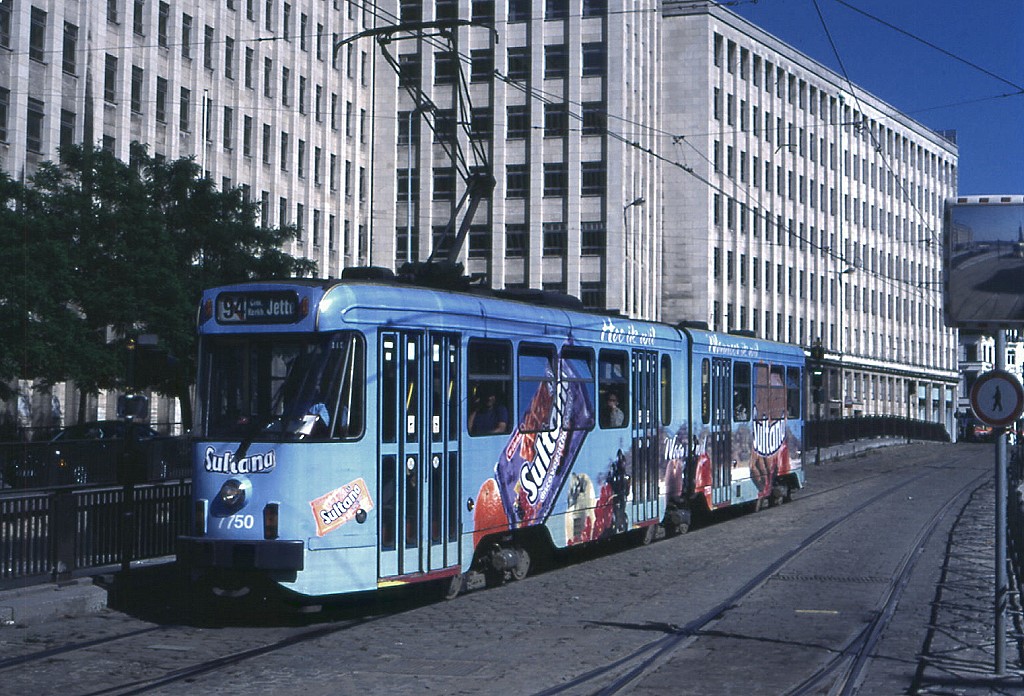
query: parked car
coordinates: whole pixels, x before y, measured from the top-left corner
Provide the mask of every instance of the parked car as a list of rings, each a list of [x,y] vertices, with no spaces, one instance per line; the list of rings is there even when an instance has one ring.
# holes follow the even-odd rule
[[[51,439],[50,444],[56,446],[53,452],[60,482],[80,485],[92,482],[113,482],[116,478],[117,465],[124,452],[128,426],[126,422],[119,420],[86,421],[64,428]],[[133,427],[133,436],[136,442],[143,443],[156,440],[160,437],[159,433],[147,425],[135,423]],[[160,466],[165,471],[167,467]]]
[[[107,440],[124,439],[127,427],[126,422],[119,420],[103,420],[101,421],[88,421],[66,427],[60,431],[52,438],[50,442],[56,442],[76,440]],[[134,436],[141,441],[160,437],[159,433],[148,426],[141,424],[134,424]]]

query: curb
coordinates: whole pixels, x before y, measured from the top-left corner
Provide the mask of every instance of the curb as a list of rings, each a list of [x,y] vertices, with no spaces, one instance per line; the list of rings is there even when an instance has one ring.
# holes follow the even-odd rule
[[[107,594],[106,590],[94,584],[91,578],[87,578],[56,585],[48,584],[7,591],[0,593],[0,627],[24,626],[41,623],[67,615],[94,613],[107,607]]]

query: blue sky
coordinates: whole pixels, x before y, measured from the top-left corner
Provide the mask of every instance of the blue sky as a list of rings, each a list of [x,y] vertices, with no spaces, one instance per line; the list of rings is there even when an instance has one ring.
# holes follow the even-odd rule
[[[959,153],[959,195],[996,194],[1024,194],[1024,1],[1014,0],[816,0],[850,80],[933,130],[957,130]],[[842,75],[842,72],[813,0],[745,0],[724,6]],[[957,56],[950,57],[855,11],[850,5]],[[997,77],[957,60],[968,61]]]

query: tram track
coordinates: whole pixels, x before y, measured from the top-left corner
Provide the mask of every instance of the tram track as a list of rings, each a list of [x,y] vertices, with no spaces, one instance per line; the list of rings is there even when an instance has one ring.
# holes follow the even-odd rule
[[[887,488],[816,530],[722,601],[685,625],[664,627],[665,635],[608,664],[595,668],[563,684],[537,692],[534,696],[553,696],[570,693],[587,693],[605,696],[623,693],[640,678],[651,672],[674,652],[684,648],[709,633],[706,629],[733,607],[737,606],[805,551],[860,513],[929,475],[923,471]],[[812,689],[832,678],[831,694],[849,696],[854,693],[878,638],[891,620],[900,597],[912,573],[919,555],[938,526],[957,502],[984,485],[983,480],[991,475],[987,473],[976,477],[959,489],[921,529],[908,552],[898,565],[895,577],[887,583],[884,600],[861,631],[837,652],[834,657],[799,684],[785,693],[795,696],[812,693]],[[883,476],[891,476],[891,471],[846,482],[830,490],[849,489],[849,485]],[[828,493],[828,489],[816,491],[813,497]],[[801,497],[804,501],[813,495]]]

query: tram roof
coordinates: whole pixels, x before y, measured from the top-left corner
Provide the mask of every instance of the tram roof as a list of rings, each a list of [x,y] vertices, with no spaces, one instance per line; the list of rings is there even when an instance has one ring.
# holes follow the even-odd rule
[[[607,313],[589,311],[551,293],[529,292],[521,294],[486,289],[470,292],[427,288],[399,283],[357,280],[299,280],[251,282],[208,289],[204,294],[200,317],[200,332],[206,333],[306,332],[349,329],[355,326],[419,326],[508,330],[517,324],[547,327],[537,335],[548,335],[552,328],[561,327],[567,332],[574,330],[601,333],[603,340],[612,343],[643,345],[652,341],[679,340],[680,330],[664,324],[642,321]],[[277,297],[292,293],[298,306],[305,304],[309,314],[297,317],[295,321],[222,320],[220,310],[223,297],[238,301],[242,298]]]
[[[802,348],[794,345],[761,339],[752,336],[735,334],[724,334],[704,329],[683,327],[683,331],[690,337],[695,352],[702,352],[737,358],[756,355],[762,357],[769,355],[790,361],[803,362],[806,356]]]

